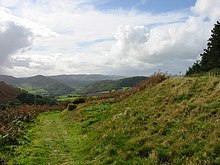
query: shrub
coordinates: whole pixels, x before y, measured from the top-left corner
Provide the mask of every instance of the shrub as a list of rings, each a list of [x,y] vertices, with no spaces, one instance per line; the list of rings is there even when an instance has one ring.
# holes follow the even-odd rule
[[[77,105],[72,103],[69,103],[67,107],[68,110],[71,111],[77,108]]]
[[[29,122],[36,118],[38,114],[42,112],[46,112],[56,110],[63,110],[65,107],[57,105],[51,106],[43,106],[25,105],[21,105],[14,108],[10,108],[3,111],[0,111],[0,146],[2,146],[9,144],[18,144],[18,138],[25,133],[27,127],[24,122]],[[1,158],[0,160],[0,165],[1,163]]]
[[[82,98],[77,98],[73,101],[71,102],[74,104],[78,104],[87,102],[86,101],[86,99],[81,97]]]

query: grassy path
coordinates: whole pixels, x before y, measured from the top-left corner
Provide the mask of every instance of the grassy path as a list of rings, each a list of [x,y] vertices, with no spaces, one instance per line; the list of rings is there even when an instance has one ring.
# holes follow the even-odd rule
[[[71,124],[65,118],[62,114],[62,112],[53,112],[51,113],[45,113],[41,114],[38,118],[37,124],[30,130],[26,138],[30,141],[28,144],[18,148],[17,152],[18,156],[10,163],[14,164],[69,164],[77,164],[75,158],[76,144],[78,144],[79,139],[78,126]]]

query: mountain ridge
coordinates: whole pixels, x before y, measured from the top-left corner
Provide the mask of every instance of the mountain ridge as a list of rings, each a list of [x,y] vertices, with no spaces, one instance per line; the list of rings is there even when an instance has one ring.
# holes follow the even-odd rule
[[[13,86],[18,87],[27,91],[34,94],[37,94],[45,96],[56,96],[66,94],[75,93],[76,89],[80,89],[92,83],[103,80],[116,80],[124,77],[122,76],[112,75],[92,74],[72,74],[68,75],[65,74],[61,75],[51,76],[37,75],[29,77],[21,77],[19,78],[7,75],[0,75],[0,81],[3,81]]]

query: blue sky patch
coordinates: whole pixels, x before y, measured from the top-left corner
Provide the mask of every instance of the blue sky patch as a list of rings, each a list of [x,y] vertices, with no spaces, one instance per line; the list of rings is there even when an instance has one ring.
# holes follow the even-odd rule
[[[178,3],[177,0],[119,0],[111,0],[104,3],[100,4],[96,6],[99,10],[110,10],[120,8],[129,10],[133,9],[142,11],[147,12],[160,13],[174,11],[188,9],[192,7],[195,4],[196,0],[178,0]]]

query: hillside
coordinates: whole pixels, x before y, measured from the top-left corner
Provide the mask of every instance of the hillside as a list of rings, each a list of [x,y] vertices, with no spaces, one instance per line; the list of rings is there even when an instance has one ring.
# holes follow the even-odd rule
[[[62,75],[52,76],[50,77],[58,81],[59,81],[64,84],[73,88],[80,88],[85,87],[85,86],[93,83],[96,82],[104,80],[116,80],[124,77],[120,76],[110,75],[92,74],[89,75],[85,74],[80,74],[78,75]]]
[[[21,93],[21,90],[19,89],[6,84],[7,83],[1,82],[0,83],[0,104],[6,104],[11,101],[14,101],[19,93]]]
[[[84,155],[80,160],[89,164],[220,164],[220,78],[206,77],[200,78],[171,78],[155,86],[149,88],[137,93],[118,103],[113,103],[105,101],[93,106],[87,106],[79,108],[77,112],[69,112],[73,119],[79,121],[83,134],[82,142],[79,146],[81,150],[80,155]],[[81,115],[81,119],[77,119],[79,116],[79,111]]]
[[[137,77],[122,78],[124,79],[114,80],[104,80],[96,82],[86,86],[80,90],[79,91],[79,92],[84,94],[101,92],[106,91],[117,90],[122,89],[126,87],[133,87],[139,83],[147,79],[147,77],[141,76],[135,76]]]
[[[156,85],[150,86],[144,89],[136,90],[136,93],[128,97],[121,101],[115,101],[111,99],[98,100],[90,101],[81,105],[74,111],[65,111],[61,113],[42,114],[39,119],[39,123],[28,133],[29,145],[25,145],[17,149],[16,158],[12,158],[14,163],[28,163],[38,164],[39,160],[45,164],[63,164],[67,163],[74,164],[186,164],[220,164],[220,78],[209,77],[191,78],[179,78],[170,78]],[[59,134],[61,127],[63,133]],[[56,139],[55,143],[51,138]],[[39,131],[40,130],[45,130],[45,132]]]
[[[48,94],[50,96],[55,96],[70,93],[74,91],[74,89],[64,84],[49,77],[44,76],[40,75],[38,75],[33,77],[23,78],[21,79],[23,83],[19,85],[21,86],[19,87],[23,87],[24,89],[28,89],[28,87],[32,87],[36,89],[41,89],[45,90]],[[36,91],[35,90],[35,94],[40,94],[43,92],[39,91],[40,92]]]
[[[18,87],[27,91],[31,93],[36,94],[47,96],[53,96],[71,93],[72,92],[74,92],[74,89],[64,84],[49,77],[38,75],[33,77],[21,78],[16,78],[11,76],[1,75],[0,76],[0,81],[3,81],[7,83],[8,84]]]
[[[45,96],[55,96],[73,93],[78,89],[82,89],[83,88],[87,85],[100,81],[105,80],[116,80],[122,78],[122,76],[107,75],[93,74],[89,75],[83,74],[79,74],[81,75],[67,75],[47,76],[37,75],[37,76],[22,78],[16,78],[12,76],[2,75],[0,75],[0,81],[4,81],[8,84],[18,87],[27,91],[33,94],[37,94]]]

